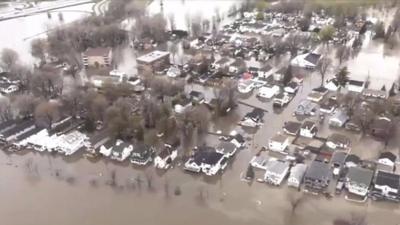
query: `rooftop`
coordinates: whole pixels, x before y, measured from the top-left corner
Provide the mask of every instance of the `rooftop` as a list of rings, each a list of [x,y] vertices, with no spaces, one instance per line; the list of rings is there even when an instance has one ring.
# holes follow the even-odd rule
[[[147,54],[141,56],[136,59],[139,61],[145,63],[151,63],[156,61],[160,59],[169,55],[169,52],[164,51],[160,51],[156,50],[156,51],[151,52]]]

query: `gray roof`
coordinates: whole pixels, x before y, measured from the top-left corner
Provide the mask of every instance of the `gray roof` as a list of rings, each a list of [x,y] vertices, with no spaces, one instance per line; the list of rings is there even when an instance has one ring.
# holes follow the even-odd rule
[[[305,57],[305,60],[315,65],[317,64],[321,56],[320,54],[310,53]]]
[[[236,145],[230,142],[223,141],[221,142],[220,142],[218,146],[215,148],[218,150],[220,150],[224,152],[225,153],[231,153],[235,151],[236,147]]]
[[[331,178],[331,171],[328,164],[318,161],[313,161],[306,172],[305,177],[306,178],[316,180],[330,180]]]
[[[271,139],[271,141],[282,143],[286,141],[288,138],[288,136],[281,134],[277,133],[279,134],[275,134]]]
[[[327,141],[334,142],[332,143],[338,144],[349,145],[350,143],[350,139],[346,136],[342,134],[336,133],[331,134],[328,138]]]
[[[334,164],[342,166],[345,162],[346,156],[347,158],[347,153],[342,151],[339,151],[334,153],[331,159],[331,163]]]
[[[346,177],[349,182],[354,182],[358,184],[362,184],[368,186],[369,186],[372,180],[374,173],[372,170],[364,168],[358,167],[351,167],[349,169]]]
[[[297,164],[291,168],[290,173],[290,177],[293,177],[300,181],[301,181],[307,169],[307,165],[300,163],[298,164]]]
[[[267,171],[279,174],[283,173],[290,167],[289,162],[278,160],[269,160],[266,166],[266,171]]]

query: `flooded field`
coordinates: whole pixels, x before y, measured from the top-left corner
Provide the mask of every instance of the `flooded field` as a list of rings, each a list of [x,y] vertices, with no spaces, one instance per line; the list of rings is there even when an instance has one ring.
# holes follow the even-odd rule
[[[0,36],[0,49],[6,48],[10,48],[15,50],[19,53],[21,60],[27,63],[31,63],[33,59],[30,53],[30,43],[34,38],[41,37],[45,37],[47,31],[82,18],[91,14],[93,3],[92,3],[69,7],[52,11],[50,14],[52,15],[49,20],[47,13],[41,13],[30,16],[7,20],[0,22],[0,31],[7,32]],[[64,20],[60,22],[58,15],[61,11],[63,15]]]

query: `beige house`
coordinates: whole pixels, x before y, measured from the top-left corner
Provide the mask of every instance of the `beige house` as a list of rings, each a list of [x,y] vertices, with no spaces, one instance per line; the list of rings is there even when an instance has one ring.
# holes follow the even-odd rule
[[[110,66],[112,56],[112,52],[111,48],[104,48],[100,47],[98,48],[89,48],[83,53],[82,54],[82,59],[84,66],[89,67],[106,67]]]

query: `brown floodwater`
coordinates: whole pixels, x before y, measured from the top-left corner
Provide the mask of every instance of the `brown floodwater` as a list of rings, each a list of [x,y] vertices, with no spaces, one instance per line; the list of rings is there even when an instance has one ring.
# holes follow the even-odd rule
[[[245,135],[249,140],[248,147],[238,153],[223,175],[212,178],[186,173],[177,165],[163,174],[152,167],[142,168],[135,168],[128,163],[116,163],[103,159],[96,162],[89,161],[77,155],[70,158],[64,158],[58,155],[30,152],[9,155],[0,150],[0,216],[4,225],[49,225],[56,224],[61,225],[77,224],[82,225],[139,224],[144,225],[165,224],[178,225],[195,224],[210,225],[221,224],[240,225],[247,224],[256,225],[260,224],[269,225],[308,225],[312,224],[329,225],[336,218],[347,218],[353,215],[365,215],[371,225],[398,225],[400,221],[400,205],[386,202],[371,202],[364,204],[348,202],[342,197],[335,197],[330,200],[324,198],[307,195],[293,213],[289,199],[294,195],[301,195],[298,191],[284,186],[279,188],[255,182],[251,184],[241,181],[240,174],[246,170],[249,160],[262,146],[267,144],[270,137],[280,130],[285,120],[294,119],[291,115],[298,102],[306,96],[311,87],[317,86],[320,81],[318,75],[314,73],[307,78],[298,94],[284,110],[274,113],[270,102],[259,101],[255,96],[241,96],[241,100],[249,104],[269,110],[265,115],[265,124],[256,131],[248,131]],[[216,125],[215,130],[226,127],[235,127],[231,124],[252,109],[247,106],[239,104],[239,108],[231,117],[225,118],[225,122]],[[217,144],[217,137],[210,135],[206,139],[209,145]],[[208,88],[205,96],[212,94],[212,89]],[[329,129],[324,129],[324,135],[330,133]],[[202,88],[193,85],[193,89]],[[114,172],[116,179],[111,179]],[[177,187],[180,193],[175,194]]]

